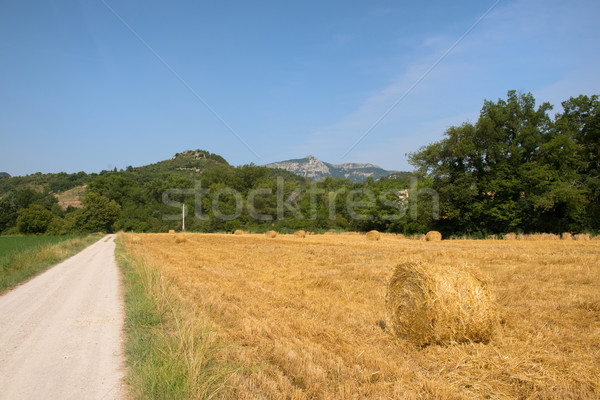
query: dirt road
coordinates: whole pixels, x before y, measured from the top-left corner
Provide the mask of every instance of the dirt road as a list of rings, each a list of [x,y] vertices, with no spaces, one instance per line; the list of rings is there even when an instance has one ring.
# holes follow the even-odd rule
[[[0,297],[0,399],[116,399],[122,396],[123,359],[121,345],[121,331],[123,323],[123,310],[119,274],[114,257],[114,235],[110,235],[16,289]]]

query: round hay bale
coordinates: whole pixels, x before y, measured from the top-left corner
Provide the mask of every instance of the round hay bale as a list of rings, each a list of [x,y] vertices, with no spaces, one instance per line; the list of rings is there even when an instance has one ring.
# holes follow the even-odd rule
[[[185,236],[177,235],[175,237],[175,242],[178,243],[178,244],[187,242],[187,238]]]
[[[240,229],[234,231],[234,235],[243,235],[244,233],[244,231],[242,230],[238,230]]]
[[[266,237],[269,238],[275,238],[277,235],[277,233],[278,232],[270,230],[272,231],[267,231],[265,234]]]
[[[580,234],[576,234],[574,237],[575,240],[580,241],[587,241],[591,240],[590,234],[586,233],[582,233]]]
[[[171,234],[175,234],[175,231],[173,230],[169,230],[168,233]]]
[[[426,241],[440,241],[442,240],[442,236],[440,232],[436,231],[429,231],[426,235]]]
[[[389,283],[386,298],[386,303],[389,320],[393,331],[398,337],[405,339],[419,346],[426,346],[432,344],[448,344],[452,342],[489,342],[497,319],[497,310],[496,299],[486,280],[476,274],[470,269],[412,263],[404,263],[397,267]]]
[[[305,238],[306,236],[306,232],[303,230],[299,230],[294,233],[294,236],[298,238]]]
[[[568,232],[565,232],[561,234],[561,239],[564,240],[573,240],[573,238],[572,234]]]
[[[372,230],[366,233],[366,237],[368,240],[377,241],[381,239],[381,237],[380,233],[376,230]]]
[[[508,233],[503,235],[503,240],[516,240],[516,236],[517,237],[515,233]]]

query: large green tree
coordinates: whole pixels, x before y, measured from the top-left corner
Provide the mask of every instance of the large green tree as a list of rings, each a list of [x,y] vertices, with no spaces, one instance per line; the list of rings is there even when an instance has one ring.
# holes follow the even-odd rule
[[[20,232],[26,234],[36,234],[45,233],[54,217],[50,211],[40,205],[34,204],[27,208],[22,209],[18,211],[17,226]]]
[[[75,220],[75,225],[76,229],[86,232],[113,232],[115,228],[115,223],[119,219],[121,208],[116,202],[94,192],[89,192],[82,200],[84,208],[78,211]]]
[[[572,99],[564,103],[565,114],[558,114],[553,122],[548,113],[553,107],[546,102],[537,107],[532,95],[509,91],[506,100],[485,101],[477,123],[448,128],[442,141],[424,147],[409,156],[411,163],[416,166],[421,174],[429,176],[441,198],[441,218],[436,227],[448,233],[497,233],[513,231],[545,231],[584,230],[589,228],[589,220],[585,217],[590,201],[591,181],[597,158],[596,130],[590,127],[597,122],[597,100],[584,98]]]

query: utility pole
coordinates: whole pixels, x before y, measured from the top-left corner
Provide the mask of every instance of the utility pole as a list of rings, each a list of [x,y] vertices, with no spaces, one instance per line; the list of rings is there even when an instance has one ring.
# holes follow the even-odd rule
[[[182,231],[185,231],[185,204],[183,204],[182,207]]]

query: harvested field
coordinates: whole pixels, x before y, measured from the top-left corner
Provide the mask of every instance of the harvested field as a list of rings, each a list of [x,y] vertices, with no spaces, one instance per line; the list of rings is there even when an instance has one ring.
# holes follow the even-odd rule
[[[229,380],[230,388],[220,394],[225,398],[340,398],[555,398],[592,399],[600,396],[600,241],[515,240],[449,240],[434,242],[405,240],[384,236],[376,243],[354,235],[310,235],[303,239],[280,234],[275,239],[253,233],[244,236],[188,234],[186,243],[177,244],[169,234],[127,234],[125,238],[126,248],[132,254],[145,260],[162,275],[179,294],[182,304],[210,321],[223,347],[219,357],[238,367]],[[470,266],[487,279],[496,299],[499,322],[488,343],[454,343],[421,347],[394,336],[387,321],[386,302],[387,284],[400,263],[421,263],[432,265]]]

